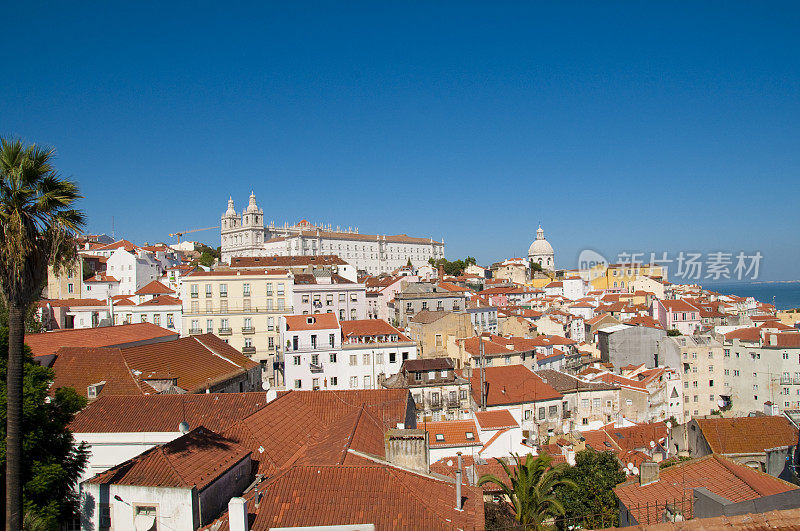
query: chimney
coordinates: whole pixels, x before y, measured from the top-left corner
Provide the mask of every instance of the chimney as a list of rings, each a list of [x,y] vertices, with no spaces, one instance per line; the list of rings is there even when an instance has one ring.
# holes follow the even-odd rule
[[[651,461],[643,462],[639,468],[640,476],[640,485],[642,486],[659,481],[659,464]]]
[[[229,522],[230,531],[248,531],[248,514],[246,500],[241,497],[234,497],[228,502]]]
[[[424,473],[429,473],[428,434],[427,430],[413,429],[391,429],[386,432],[385,439],[385,447],[386,459],[393,464]]]
[[[456,510],[461,511],[463,510],[462,505],[462,495],[461,491],[462,483],[462,463],[461,452],[457,452],[458,464],[458,468],[456,474]]]

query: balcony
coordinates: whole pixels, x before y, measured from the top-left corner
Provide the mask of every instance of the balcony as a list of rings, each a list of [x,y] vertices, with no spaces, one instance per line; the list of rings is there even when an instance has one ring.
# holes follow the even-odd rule
[[[256,333],[255,332],[255,328],[253,327],[242,327],[241,332],[242,330],[242,334],[248,335]]]
[[[203,333],[202,329],[196,328],[190,328],[189,330],[189,334],[192,335],[198,335]]]
[[[251,355],[256,353],[256,348],[252,346],[244,346],[246,347],[242,347],[242,353],[246,355]]]
[[[309,363],[309,367],[311,372],[314,373],[318,373],[323,372],[323,368],[321,364],[319,364]]]
[[[225,292],[220,292],[219,297],[222,298],[227,298],[227,291]]]
[[[232,333],[232,329],[230,328],[219,328],[218,331],[218,335],[223,336],[231,335]]]
[[[451,399],[449,397],[446,401],[447,408],[452,409],[456,409],[460,408],[461,404],[460,405],[460,400],[456,399]]]

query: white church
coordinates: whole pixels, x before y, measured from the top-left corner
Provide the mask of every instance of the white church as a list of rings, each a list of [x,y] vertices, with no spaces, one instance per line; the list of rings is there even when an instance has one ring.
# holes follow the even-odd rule
[[[544,270],[555,271],[556,267],[553,247],[551,245],[544,237],[544,232],[540,224],[536,233],[536,238],[530,246],[528,252],[528,256],[529,260],[540,265]]]
[[[221,260],[229,264],[231,257],[254,256],[303,256],[336,255],[367,274],[374,275],[389,273],[407,264],[409,260],[415,268],[428,264],[430,258],[437,260],[444,257],[444,242],[428,238],[411,237],[405,234],[393,235],[376,235],[360,234],[357,228],[343,228],[322,224],[312,224],[304,219],[293,225],[277,225],[273,222],[265,226],[263,210],[258,207],[255,195],[251,192],[248,205],[240,215],[235,211],[233,198],[229,198],[227,211],[221,216]]]

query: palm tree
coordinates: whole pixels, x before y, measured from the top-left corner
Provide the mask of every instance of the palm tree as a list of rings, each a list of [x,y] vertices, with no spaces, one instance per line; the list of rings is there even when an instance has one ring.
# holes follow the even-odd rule
[[[542,530],[546,528],[545,523],[548,519],[565,514],[564,507],[554,494],[555,489],[560,485],[574,485],[572,481],[560,478],[564,465],[551,467],[552,458],[545,453],[536,457],[528,453],[524,461],[519,455],[514,454],[516,465],[513,470],[502,460],[496,459],[502,466],[508,478],[508,484],[493,474],[483,475],[478,482],[479,486],[488,483],[492,483],[498,486],[506,496],[514,511],[516,520],[526,529]]]
[[[0,139],[0,294],[8,309],[9,342],[7,372],[6,498],[6,529],[16,530],[22,527],[22,417],[24,322],[26,310],[36,300],[47,277],[48,264],[60,271],[74,262],[76,250],[73,240],[74,233],[84,224],[84,215],[73,207],[74,202],[80,198],[77,185],[70,180],[62,178],[50,163],[55,151],[32,145],[23,145],[22,141]]]

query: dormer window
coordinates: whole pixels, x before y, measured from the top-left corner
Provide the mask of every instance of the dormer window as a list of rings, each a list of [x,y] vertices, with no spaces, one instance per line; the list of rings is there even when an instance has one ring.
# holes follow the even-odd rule
[[[87,397],[90,399],[96,398],[100,393],[106,382],[102,381],[94,384],[87,386]]]
[[[309,324],[310,325],[315,323],[315,318],[313,317],[307,317],[307,324]]]
[[[438,442],[444,442],[444,435],[440,433],[436,433],[438,434],[435,434],[435,440]]]
[[[465,435],[467,440],[474,440],[474,433],[472,432],[466,432]]]

